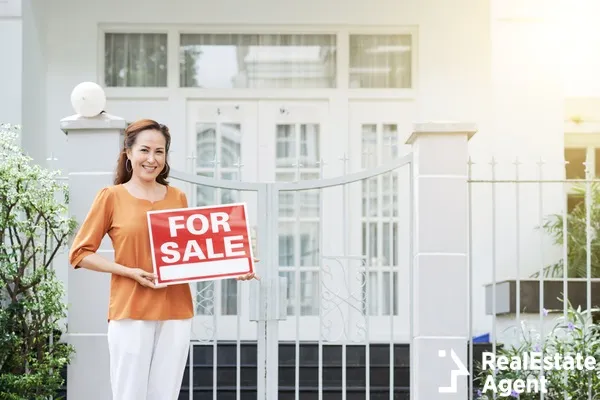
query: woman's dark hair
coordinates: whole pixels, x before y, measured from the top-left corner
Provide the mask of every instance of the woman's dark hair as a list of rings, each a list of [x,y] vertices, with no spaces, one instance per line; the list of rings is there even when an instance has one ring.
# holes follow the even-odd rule
[[[167,158],[171,140],[170,133],[168,127],[153,120],[147,119],[142,119],[130,124],[126,129],[124,133],[124,140],[123,147],[119,155],[114,183],[116,185],[126,183],[131,179],[132,173],[132,168],[131,164],[127,167],[128,160],[127,155],[127,150],[132,148],[139,133],[146,130],[155,130],[161,132],[165,138],[166,143],[165,154],[165,165],[163,169],[156,179],[157,182],[163,185],[169,185],[167,180],[170,169]]]

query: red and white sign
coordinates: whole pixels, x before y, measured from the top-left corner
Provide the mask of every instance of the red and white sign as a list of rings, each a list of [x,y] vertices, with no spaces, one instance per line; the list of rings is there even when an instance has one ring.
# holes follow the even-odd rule
[[[162,285],[230,278],[254,272],[253,257],[245,203],[226,205],[151,211],[147,213],[154,271],[158,278],[155,284]]]

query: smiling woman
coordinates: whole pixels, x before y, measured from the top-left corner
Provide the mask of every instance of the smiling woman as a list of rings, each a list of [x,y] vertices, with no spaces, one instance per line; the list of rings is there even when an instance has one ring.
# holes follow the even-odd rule
[[[167,157],[171,139],[168,128],[152,120],[139,120],[126,129],[123,147],[119,155],[114,184],[99,191],[72,244],[69,259],[72,266],[111,274],[107,337],[109,348],[113,400],[176,400],[179,394],[191,335],[193,308],[191,291],[188,284],[156,285],[147,220],[147,211],[186,208],[189,204],[184,193],[168,184],[169,167]],[[96,254],[105,235],[110,237],[114,251],[114,262]],[[245,281],[254,278],[253,273],[237,278]]]
[[[184,192],[168,185],[169,168],[167,158],[170,140],[168,127],[151,120],[141,120],[130,125],[125,132],[123,147],[119,155],[114,185],[103,189],[98,193],[72,244],[69,257],[72,266],[111,274],[110,295],[108,315],[108,339],[113,399],[168,400],[177,398],[181,383],[190,340],[193,303],[189,285],[173,285],[158,288],[155,284],[146,216],[148,210],[188,207]],[[96,253],[105,235],[110,237],[114,251],[114,262]]]

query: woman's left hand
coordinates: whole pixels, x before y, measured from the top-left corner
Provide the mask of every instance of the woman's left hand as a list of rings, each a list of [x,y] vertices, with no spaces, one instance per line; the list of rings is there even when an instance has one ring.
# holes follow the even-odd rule
[[[254,273],[250,273],[248,274],[236,277],[236,280],[241,281],[245,281],[249,280],[254,279],[260,280],[259,276]]]
[[[260,280],[260,277],[255,273],[249,273],[244,275],[236,277],[236,280],[245,281],[249,280],[254,279]],[[255,264],[261,260],[254,258],[253,260]]]

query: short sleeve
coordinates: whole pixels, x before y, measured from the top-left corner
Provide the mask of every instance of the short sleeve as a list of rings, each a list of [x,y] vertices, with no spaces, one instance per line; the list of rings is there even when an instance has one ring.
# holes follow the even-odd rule
[[[181,191],[179,192],[181,208],[187,208],[189,207],[187,197],[185,193],[186,192]]]
[[[103,188],[96,196],[86,217],[80,227],[74,239],[69,252],[69,261],[70,265],[76,268],[83,258],[97,251],[104,237],[109,230],[112,223],[113,197],[109,188]]]

